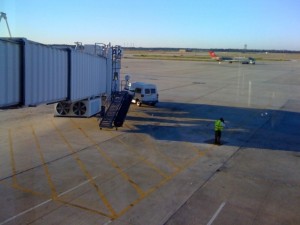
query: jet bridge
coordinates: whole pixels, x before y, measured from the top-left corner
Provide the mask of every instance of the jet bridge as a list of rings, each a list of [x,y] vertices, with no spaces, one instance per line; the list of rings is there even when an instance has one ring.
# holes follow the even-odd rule
[[[102,105],[101,96],[105,95],[110,96],[114,93],[119,91],[120,85],[119,79],[121,64],[121,47],[102,44],[89,45],[83,46],[80,42],[75,45],[47,45],[28,40],[25,38],[0,38],[0,108],[16,106],[37,106],[41,104],[50,104],[54,103],[54,112],[55,116],[70,116],[89,117],[99,112]]]

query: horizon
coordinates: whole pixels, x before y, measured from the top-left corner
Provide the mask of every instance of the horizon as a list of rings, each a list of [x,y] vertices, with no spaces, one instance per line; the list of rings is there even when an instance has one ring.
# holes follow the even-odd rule
[[[143,49],[172,50],[193,50],[210,51],[208,50],[217,51],[224,51],[233,52],[237,51],[250,52],[274,52],[283,53],[287,52],[296,53],[300,53],[300,50],[277,49],[252,49],[246,48],[248,49],[242,48],[222,48],[224,47],[216,48],[209,48],[185,47],[145,47],[141,46],[137,47],[131,47],[120,45],[123,49]],[[6,40],[13,39],[23,39],[23,38],[36,43],[47,45],[63,45],[76,46],[75,41],[73,44],[57,43],[43,43],[39,41],[30,39],[28,39],[25,37],[1,37],[0,35],[0,39],[8,39]],[[83,45],[87,44],[85,45],[96,44],[94,43],[82,43]]]
[[[195,0],[184,2],[178,0],[161,2],[157,0],[147,1],[123,0],[116,0],[112,2],[103,0],[67,0],[63,1],[31,0],[24,1],[20,0],[1,0],[0,5],[0,12],[6,13],[12,37],[24,37],[30,40],[46,44],[73,44],[77,41],[87,44],[99,42],[128,47],[139,46],[145,48],[224,49],[244,49],[300,51],[300,32],[299,28],[300,14],[300,2],[291,0],[284,1],[276,0],[271,2],[256,0],[248,2],[233,0],[222,0],[216,3],[206,0],[199,2]],[[5,22],[1,19],[0,26],[0,36],[9,37]]]
[[[252,49],[234,48],[192,48],[168,47],[128,47],[120,46],[124,49],[145,49],[164,50],[194,50],[207,51],[211,50],[212,51],[224,51],[233,52],[237,51],[250,52],[274,52],[283,53],[287,52],[294,53],[300,53],[300,50],[296,50],[278,49]]]

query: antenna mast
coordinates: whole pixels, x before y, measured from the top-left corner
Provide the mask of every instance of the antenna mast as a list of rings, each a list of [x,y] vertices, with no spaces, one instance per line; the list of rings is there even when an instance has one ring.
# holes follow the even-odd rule
[[[0,12],[0,23],[2,18],[6,21],[7,28],[10,36],[10,39],[12,37],[11,34],[10,29],[8,23],[6,14],[2,12]]]

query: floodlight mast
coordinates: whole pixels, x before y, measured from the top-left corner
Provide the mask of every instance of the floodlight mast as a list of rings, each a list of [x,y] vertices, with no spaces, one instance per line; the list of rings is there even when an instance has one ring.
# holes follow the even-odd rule
[[[8,23],[6,14],[2,12],[0,12],[0,23],[2,18],[6,21],[7,28],[10,36],[10,39],[12,37],[11,34],[10,29]]]

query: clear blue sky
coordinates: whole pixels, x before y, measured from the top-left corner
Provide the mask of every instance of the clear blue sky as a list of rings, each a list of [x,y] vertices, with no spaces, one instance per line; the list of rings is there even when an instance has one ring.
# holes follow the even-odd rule
[[[12,35],[16,37],[24,37],[28,39],[47,44],[53,43],[66,44],[73,44],[76,40],[89,45],[96,42],[109,43],[116,45],[140,47],[168,47],[191,48],[244,48],[245,43],[249,49],[257,49],[300,50],[300,0],[185,0],[60,0],[0,0],[0,11],[7,14],[8,20]],[[0,24],[0,36],[9,36],[3,19]]]

